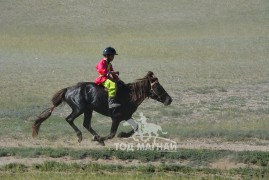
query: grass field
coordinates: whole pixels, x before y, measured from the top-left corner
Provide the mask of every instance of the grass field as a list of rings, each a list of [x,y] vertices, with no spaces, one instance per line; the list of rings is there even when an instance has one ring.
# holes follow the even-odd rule
[[[51,179],[120,178],[124,179],[131,174],[133,179],[166,178],[175,179],[179,175],[182,179],[205,178],[223,179],[233,177],[237,179],[268,178],[269,120],[269,2],[265,0],[238,0],[216,1],[212,0],[198,1],[194,0],[144,1],[114,0],[108,2],[104,0],[54,1],[23,0],[15,2],[3,0],[0,4],[0,151],[10,148],[29,151],[36,148],[49,148],[57,153],[67,148],[69,152],[86,150],[103,149],[90,141],[91,136],[82,126],[82,116],[75,122],[82,131],[85,139],[78,145],[75,134],[63,118],[71,112],[67,106],[59,107],[50,119],[42,125],[39,138],[31,139],[31,126],[35,117],[49,105],[51,96],[60,89],[84,81],[93,81],[97,76],[95,66],[101,58],[102,50],[108,46],[114,46],[119,54],[113,63],[115,69],[119,70],[121,79],[127,83],[142,77],[150,70],[159,78],[160,82],[173,99],[173,103],[167,107],[150,99],[145,101],[134,115],[134,118],[139,118],[139,113],[143,112],[150,122],[160,125],[168,134],[163,137],[174,139],[182,148],[177,153],[186,150],[191,153],[197,149],[209,148],[217,154],[222,153],[220,149],[231,150],[233,155],[240,151],[254,150],[263,155],[267,161],[259,164],[248,161],[237,162],[226,156],[213,160],[219,163],[226,163],[227,169],[210,166],[208,161],[202,161],[207,165],[201,166],[189,161],[187,165],[179,157],[176,166],[165,159],[165,165],[173,170],[166,171],[164,166],[143,162],[131,170],[124,166],[119,169],[117,162],[112,159],[108,161],[113,167],[97,163],[97,172],[90,170],[96,164],[86,163],[86,170],[82,170],[80,166],[67,161],[59,162],[62,169],[56,170],[50,167],[44,172],[36,167],[47,166],[45,161],[39,162],[40,157],[35,157],[37,162],[23,166],[17,160],[13,165],[11,160],[0,166],[0,177],[4,179],[26,179],[29,175],[33,179]],[[101,135],[106,135],[110,128],[109,119],[95,113],[93,117],[93,125]],[[18,158],[16,153],[3,155],[2,157]],[[109,149],[114,142],[122,142],[117,137],[108,144]],[[256,155],[250,153],[246,156],[255,160]],[[19,159],[30,156],[22,153]],[[67,170],[79,172],[70,175]],[[234,166],[234,162],[245,165]],[[198,142],[205,142],[197,147]],[[52,165],[57,160],[51,159]],[[152,175],[152,168],[157,176]],[[123,175],[123,171],[131,172]],[[127,128],[122,126],[119,131]],[[201,159],[203,155],[198,153]]]

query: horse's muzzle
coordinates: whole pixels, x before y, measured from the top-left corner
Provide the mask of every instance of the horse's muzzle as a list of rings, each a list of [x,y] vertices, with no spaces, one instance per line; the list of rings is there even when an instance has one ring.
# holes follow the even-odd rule
[[[168,94],[164,102],[164,105],[170,105],[172,103],[172,99]]]

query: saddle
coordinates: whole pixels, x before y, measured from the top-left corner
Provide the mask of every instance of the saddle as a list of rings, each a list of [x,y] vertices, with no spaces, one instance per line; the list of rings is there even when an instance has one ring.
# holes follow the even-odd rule
[[[117,86],[117,89],[120,89],[127,88],[127,85],[122,81],[120,80],[116,82]],[[102,86],[107,93],[108,91],[108,89],[101,84],[98,86]]]

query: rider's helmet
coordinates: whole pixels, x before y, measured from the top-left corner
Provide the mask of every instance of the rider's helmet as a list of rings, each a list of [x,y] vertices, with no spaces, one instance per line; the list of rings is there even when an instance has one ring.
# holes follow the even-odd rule
[[[105,57],[109,55],[119,55],[117,54],[115,49],[111,47],[106,47],[108,48],[105,48],[103,52],[103,56],[105,56]]]

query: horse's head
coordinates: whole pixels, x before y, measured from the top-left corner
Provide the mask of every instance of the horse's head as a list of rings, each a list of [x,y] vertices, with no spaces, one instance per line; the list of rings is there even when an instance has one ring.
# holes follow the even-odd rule
[[[151,89],[150,88],[149,96],[150,98],[158,101],[164,104],[165,105],[170,105],[172,101],[172,99],[162,86],[159,82],[157,77],[152,73],[154,72],[149,71],[147,75],[147,76],[149,80]]]

